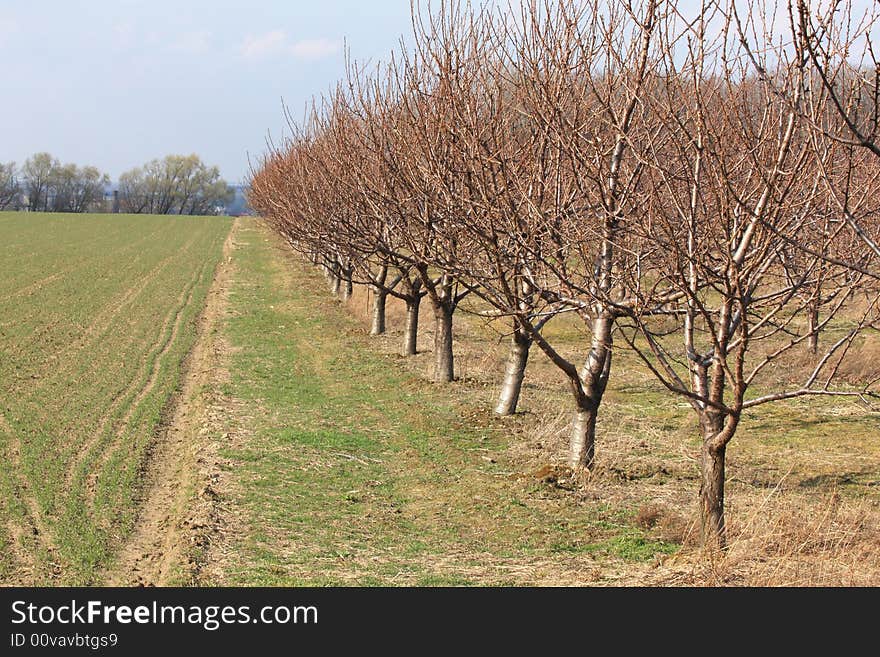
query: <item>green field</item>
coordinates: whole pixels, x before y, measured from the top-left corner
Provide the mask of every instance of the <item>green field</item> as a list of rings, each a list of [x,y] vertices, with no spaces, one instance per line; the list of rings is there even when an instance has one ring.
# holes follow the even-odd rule
[[[0,470],[0,582],[86,584],[132,528],[139,478],[146,453],[167,402],[178,383],[182,361],[195,340],[195,325],[232,221],[226,218],[2,213],[0,219],[0,447],[4,461]]]
[[[389,309],[390,335],[370,338],[363,289],[344,305],[332,297],[322,276],[258,223],[240,222],[235,232],[228,318],[221,333],[230,346],[229,380],[221,384],[227,411],[215,437],[221,445],[223,507],[230,510],[219,563],[201,583],[243,585],[353,585],[850,584],[878,583],[880,574],[877,544],[880,464],[880,415],[849,399],[797,400],[752,412],[729,454],[728,499],[732,548],[723,565],[700,552],[697,508],[699,433],[690,409],[668,394],[630,354],[620,352],[600,425],[597,472],[582,486],[564,479],[569,410],[566,385],[554,367],[537,352],[530,361],[520,415],[501,420],[491,413],[508,346],[478,318],[458,317],[456,347],[461,379],[449,387],[430,384],[432,325],[425,320],[418,357],[399,357],[401,308]],[[573,331],[565,346],[574,354],[583,349],[583,335]],[[567,324],[550,327],[562,334]]]
[[[461,585],[572,584],[596,581],[596,563],[610,562],[638,568],[658,556],[675,552],[679,546],[636,526],[634,509],[602,503],[584,506],[581,497],[542,483],[521,463],[511,463],[515,441],[502,422],[478,407],[472,386],[438,387],[406,370],[400,357],[385,352],[364,334],[364,327],[325,292],[321,274],[293,256],[264,228],[248,224],[236,232],[236,273],[230,296],[231,313],[226,332],[233,348],[229,392],[239,410],[226,430],[237,438],[223,449],[230,486],[226,494],[241,522],[224,560],[220,582],[227,585],[309,586],[314,585]]]
[[[728,519],[733,545],[722,563],[701,553],[696,532],[699,436],[690,410],[666,393],[631,355],[621,349],[599,424],[596,470],[586,482],[567,479],[565,459],[569,413],[568,394],[557,370],[537,352],[530,360],[520,413],[502,420],[491,413],[507,343],[483,320],[463,313],[455,320],[459,381],[444,387],[430,383],[432,328],[427,309],[417,357],[399,357],[402,307],[390,303],[388,335],[367,336],[367,293],[358,287],[347,305],[330,295],[322,276],[256,219],[0,214],[0,584],[406,585],[880,584],[880,412],[854,399],[795,400],[750,412],[728,454]],[[573,358],[583,351],[584,337],[572,324],[560,322],[547,327]]]

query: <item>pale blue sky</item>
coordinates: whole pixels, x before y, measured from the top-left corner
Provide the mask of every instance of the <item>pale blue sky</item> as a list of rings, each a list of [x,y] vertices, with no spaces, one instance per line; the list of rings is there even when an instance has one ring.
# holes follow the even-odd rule
[[[238,182],[248,175],[248,152],[253,159],[264,152],[266,135],[280,136],[284,125],[281,97],[298,118],[310,97],[324,92],[343,75],[343,43],[358,61],[384,59],[410,29],[410,0],[0,0],[0,162],[22,162],[34,152],[49,151],[64,162],[95,165],[115,179],[121,172],[167,154],[197,152],[207,163],[218,165],[229,182]],[[876,0],[852,0],[863,11]],[[680,0],[681,10],[697,4],[696,0]]]
[[[114,178],[125,170],[170,153],[198,153],[207,163],[219,165],[226,179],[237,182],[247,174],[247,156],[264,152],[267,130],[278,136],[283,126],[281,97],[298,116],[309,98],[326,90],[343,72],[343,42],[357,59],[384,59],[409,26],[409,0],[357,1],[353,0],[0,0],[0,61],[3,65],[0,107],[0,160],[21,162],[34,152],[49,151],[64,162],[96,165]]]

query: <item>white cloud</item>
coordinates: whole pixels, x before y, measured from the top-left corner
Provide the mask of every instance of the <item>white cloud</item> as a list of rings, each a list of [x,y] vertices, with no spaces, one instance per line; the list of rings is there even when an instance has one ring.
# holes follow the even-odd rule
[[[171,42],[168,46],[168,50],[175,52],[195,54],[201,54],[210,50],[210,45],[212,34],[206,29],[182,34]]]
[[[258,36],[248,35],[239,48],[240,55],[247,59],[257,59],[281,56],[290,56],[298,59],[311,60],[320,59],[334,55],[340,51],[342,45],[339,41],[324,39],[310,39],[290,42],[285,32],[281,30],[274,30]]]
[[[286,36],[284,32],[280,30],[272,31],[260,36],[256,36],[248,35],[239,49],[242,56],[251,59],[255,59],[275,54],[277,54],[284,49],[286,42]]]
[[[339,41],[324,39],[312,39],[310,40],[301,40],[291,45],[289,49],[291,54],[296,57],[302,59],[319,59],[334,55],[340,51],[341,45]]]

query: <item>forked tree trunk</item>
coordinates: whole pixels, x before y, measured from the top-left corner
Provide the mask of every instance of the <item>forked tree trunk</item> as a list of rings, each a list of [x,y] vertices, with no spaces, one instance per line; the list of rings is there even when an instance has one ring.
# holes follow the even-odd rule
[[[593,337],[590,352],[580,373],[580,390],[575,390],[576,409],[572,423],[569,450],[569,466],[575,470],[592,470],[595,463],[595,431],[599,408],[609,379],[612,359],[612,340],[613,318],[609,316],[600,316],[593,321]]]
[[[406,299],[406,321],[404,333],[403,348],[403,356],[413,356],[417,354],[417,344],[419,320],[419,313],[421,300],[421,296],[411,297]]]
[[[700,498],[702,540],[705,546],[724,549],[727,544],[724,509],[725,461],[726,445],[719,448],[712,448],[713,439],[723,430],[723,419],[718,413],[704,412],[701,422],[703,438],[700,460],[701,477]]]
[[[380,335],[385,333],[386,329],[386,309],[388,292],[383,288],[373,287],[374,297],[372,307],[372,317],[370,335]]]
[[[454,379],[453,329],[453,317],[454,309],[443,303],[434,303],[435,324],[434,357],[434,382],[439,383],[451,383]]]
[[[522,387],[532,341],[522,331],[515,329],[512,337],[510,350],[508,355],[506,371],[498,402],[495,409],[496,414],[503,416],[513,415],[516,411]]]

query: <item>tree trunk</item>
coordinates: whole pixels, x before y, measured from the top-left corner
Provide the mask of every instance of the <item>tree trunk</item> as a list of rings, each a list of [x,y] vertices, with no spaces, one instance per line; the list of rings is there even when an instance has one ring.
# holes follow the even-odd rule
[[[495,410],[496,414],[503,416],[513,415],[516,411],[528,360],[531,341],[521,330],[515,329],[511,342],[511,346],[508,356],[506,372],[499,399]]]
[[[700,460],[701,472],[700,502],[702,537],[704,545],[721,549],[726,548],[726,534],[724,510],[725,459],[726,445],[719,448],[712,448],[712,441],[721,432],[723,425],[723,417],[718,413],[704,412],[701,422],[703,434],[703,443]]]
[[[715,547],[722,549],[726,548],[726,533],[724,512],[725,454],[726,446],[716,451],[711,451],[705,443],[701,455],[701,463],[702,479],[700,493],[702,531],[703,541],[706,546]]]
[[[337,273],[330,271],[330,278],[331,292],[336,296],[340,295],[341,278],[335,274]]]
[[[595,462],[595,434],[597,415],[597,406],[591,405],[587,399],[578,403],[572,422],[569,453],[569,466],[574,470],[592,470]]]
[[[343,275],[341,289],[340,297],[343,302],[348,302],[351,298],[353,291],[353,283],[350,274],[347,273]]]
[[[580,390],[575,390],[577,407],[572,424],[569,451],[569,465],[574,469],[592,469],[594,465],[595,449],[595,432],[597,416],[610,374],[612,358],[612,340],[613,318],[609,316],[598,316],[593,323],[593,336],[590,352],[580,373]]]
[[[810,302],[808,309],[808,327],[809,335],[807,344],[809,352],[814,355],[818,354],[819,331],[818,327],[819,323],[819,306],[818,302]]]
[[[413,356],[417,354],[417,344],[419,317],[419,311],[421,300],[420,296],[407,298],[406,303],[406,321],[404,334],[403,353],[404,356]]]
[[[454,380],[453,328],[453,309],[442,303],[434,303],[435,325],[434,360],[434,382],[439,383],[448,383]]]
[[[388,293],[382,288],[374,287],[374,296],[372,308],[372,318],[370,335],[380,335],[385,333],[386,329],[386,305]]]

